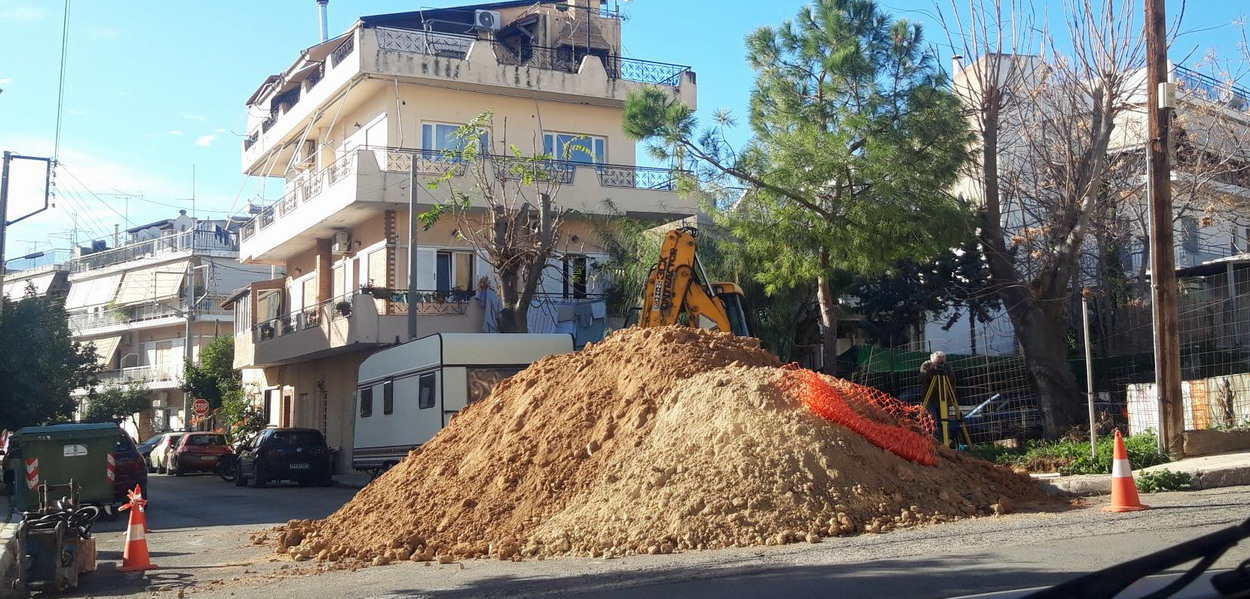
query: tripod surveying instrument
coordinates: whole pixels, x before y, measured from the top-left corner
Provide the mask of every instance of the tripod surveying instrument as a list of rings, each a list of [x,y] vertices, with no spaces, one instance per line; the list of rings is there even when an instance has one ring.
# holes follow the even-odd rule
[[[929,379],[921,408],[928,411],[931,400],[937,402],[937,423],[942,443],[949,447],[956,446],[961,441],[971,448],[972,444],[957,397],[949,367],[945,362],[945,354],[941,352],[933,352],[930,360],[921,366],[921,381],[928,375]],[[958,433],[951,428],[957,427]]]

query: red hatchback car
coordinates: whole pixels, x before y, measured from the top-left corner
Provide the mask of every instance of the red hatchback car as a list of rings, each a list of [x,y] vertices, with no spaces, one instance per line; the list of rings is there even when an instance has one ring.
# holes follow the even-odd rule
[[[191,432],[183,435],[178,445],[169,455],[168,473],[179,477],[190,472],[210,472],[214,470],[221,455],[234,453],[226,441],[225,436],[219,433],[203,432]]]

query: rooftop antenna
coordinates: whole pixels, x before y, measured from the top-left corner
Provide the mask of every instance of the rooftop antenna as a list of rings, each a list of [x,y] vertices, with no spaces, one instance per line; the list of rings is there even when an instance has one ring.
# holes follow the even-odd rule
[[[320,37],[321,42],[324,42],[328,40],[327,18],[327,10],[328,0],[317,0],[319,11]]]

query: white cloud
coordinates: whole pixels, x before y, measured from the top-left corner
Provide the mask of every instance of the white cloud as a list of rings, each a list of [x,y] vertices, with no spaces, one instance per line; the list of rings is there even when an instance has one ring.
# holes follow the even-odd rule
[[[196,121],[203,122],[208,120],[208,118],[202,115],[189,113],[180,113],[179,116],[185,119],[190,120]]]
[[[217,135],[205,135],[197,138],[194,142],[196,146],[203,147],[210,147],[213,142],[217,137]]]
[[[5,85],[10,84],[14,81],[13,80],[12,78],[4,77],[5,78],[0,78],[0,85]]]
[[[11,8],[0,9],[0,19],[23,21],[30,21],[42,19],[47,15],[47,11],[39,7],[13,7]]]
[[[180,136],[184,135],[184,132],[180,130],[171,130],[169,131],[169,135],[177,137]]]
[[[101,26],[91,26],[87,32],[89,39],[94,40],[115,39],[121,36],[121,32],[117,29],[111,27]]]

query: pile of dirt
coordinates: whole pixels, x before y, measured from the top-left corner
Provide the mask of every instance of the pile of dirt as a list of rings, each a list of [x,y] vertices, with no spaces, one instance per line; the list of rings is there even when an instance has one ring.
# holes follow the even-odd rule
[[[1003,511],[1010,503],[1041,498],[1029,481],[989,463],[942,450],[936,467],[921,466],[874,447],[858,435],[811,413],[774,384],[783,372],[778,361],[754,340],[689,328],[627,329],[583,351],[546,358],[498,386],[488,399],[466,408],[443,432],[365,489],[336,513],[321,521],[293,521],[277,532],[276,548],[299,559],[424,560],[488,556],[504,559],[558,555],[615,555],[815,540],[824,535],[884,531],[894,527]]]

